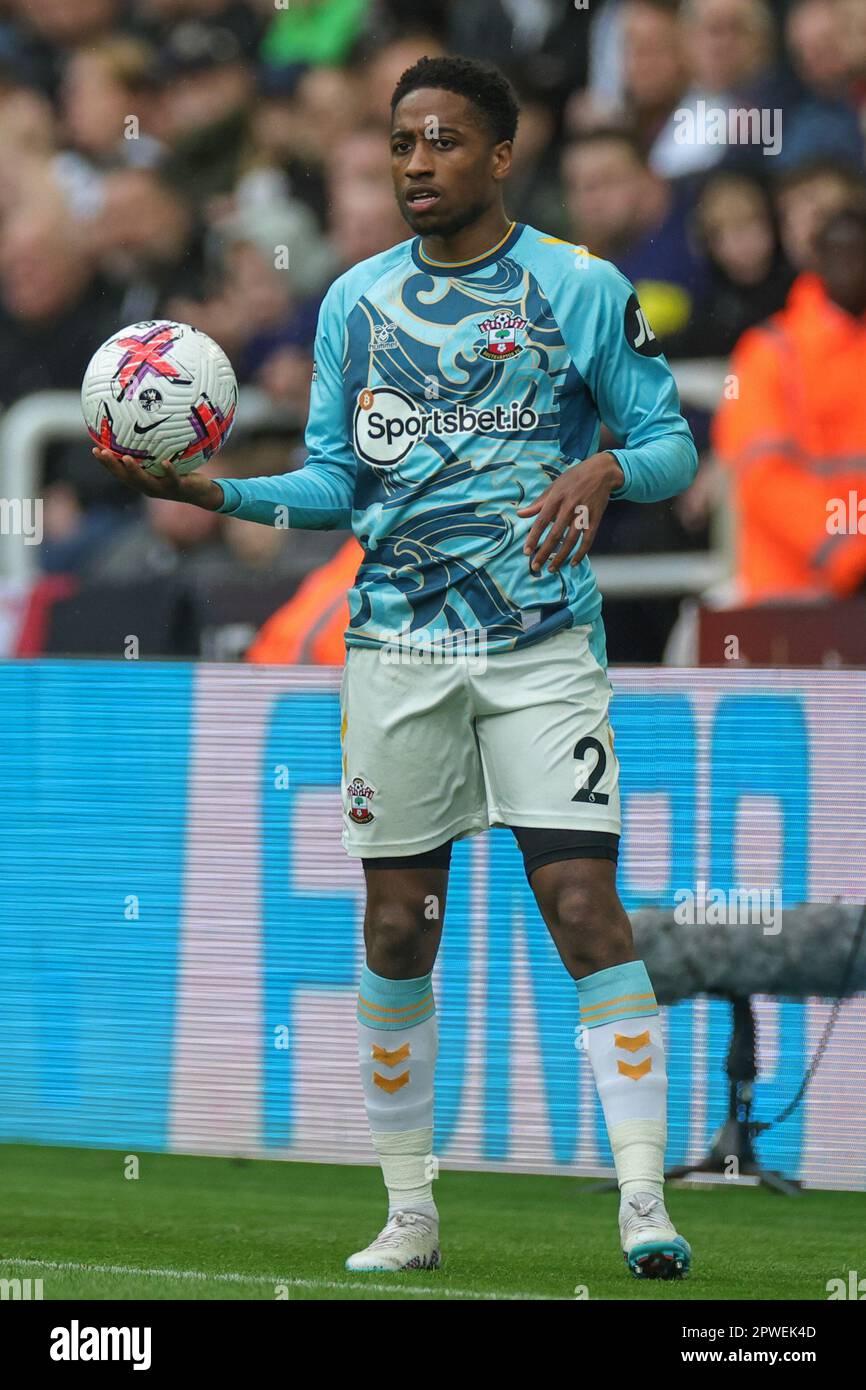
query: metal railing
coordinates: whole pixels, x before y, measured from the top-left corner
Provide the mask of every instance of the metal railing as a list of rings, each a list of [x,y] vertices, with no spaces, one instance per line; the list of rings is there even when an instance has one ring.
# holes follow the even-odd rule
[[[7,499],[35,499],[40,493],[44,452],[49,443],[81,440],[84,434],[79,395],[71,391],[44,391],[24,397],[8,408],[0,419],[0,497]],[[592,561],[602,592],[610,597],[657,596],[697,593],[727,576],[731,567],[724,545],[707,551],[643,555],[638,557],[599,556]],[[709,360],[671,363],[683,403],[712,410],[721,397],[727,366],[725,361]],[[0,536],[0,580],[24,584],[38,575],[38,546],[29,542],[20,527]],[[247,386],[240,391],[234,440],[253,430],[290,424],[285,412],[276,409],[262,391]]]

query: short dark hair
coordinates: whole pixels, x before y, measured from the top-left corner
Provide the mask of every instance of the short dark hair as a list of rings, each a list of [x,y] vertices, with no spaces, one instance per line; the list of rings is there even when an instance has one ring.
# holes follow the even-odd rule
[[[590,147],[596,145],[614,143],[627,147],[637,161],[644,166],[648,163],[647,154],[636,131],[629,125],[612,123],[607,125],[593,126],[570,135],[564,146],[565,150]]]
[[[843,157],[832,155],[819,155],[802,161],[791,168],[781,172],[776,176],[775,185],[778,190],[784,193],[820,177],[833,177],[846,184],[853,190],[864,186],[863,174],[853,161]]]
[[[427,87],[443,89],[463,96],[475,106],[496,143],[514,140],[517,129],[519,106],[511,85],[503,74],[491,64],[458,57],[432,57],[423,56],[401,75],[391,99],[392,117],[399,102],[414,90]]]

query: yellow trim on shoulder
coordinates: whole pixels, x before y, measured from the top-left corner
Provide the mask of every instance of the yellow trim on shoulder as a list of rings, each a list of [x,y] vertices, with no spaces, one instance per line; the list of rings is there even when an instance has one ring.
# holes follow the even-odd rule
[[[418,250],[420,258],[429,264],[439,267],[463,266],[472,264],[493,255],[504,243],[512,233],[516,225],[516,221],[512,221],[507,231],[496,245],[477,256],[467,260],[451,262],[438,262],[425,255],[422,242],[419,246]]]
[[[592,259],[604,259],[588,251],[588,248],[582,245],[576,244],[557,237],[548,236],[539,238],[540,242],[547,244],[557,244],[566,246],[573,250],[576,254],[580,254]]]

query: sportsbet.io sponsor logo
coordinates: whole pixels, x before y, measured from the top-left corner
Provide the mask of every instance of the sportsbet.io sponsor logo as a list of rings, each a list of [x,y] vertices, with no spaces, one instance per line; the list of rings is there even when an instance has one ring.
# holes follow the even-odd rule
[[[466,408],[461,404],[456,410],[445,410],[437,406],[427,411],[408,394],[397,388],[384,386],[364,389],[359,394],[353,421],[354,449],[359,458],[376,467],[392,467],[404,460],[419,439],[462,434],[501,434],[530,431],[539,425],[539,416],[535,410],[518,402],[477,410]]]

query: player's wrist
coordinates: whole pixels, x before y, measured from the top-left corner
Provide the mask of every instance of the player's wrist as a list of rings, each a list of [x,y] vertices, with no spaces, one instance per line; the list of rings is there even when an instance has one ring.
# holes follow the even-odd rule
[[[621,465],[612,452],[608,451],[604,451],[602,456],[607,466],[606,478],[609,483],[610,492],[614,492],[624,486],[625,482],[625,474]]]
[[[184,479],[185,500],[208,510],[216,511],[222,506],[224,499],[224,492],[217,482],[199,475],[189,474]]]

